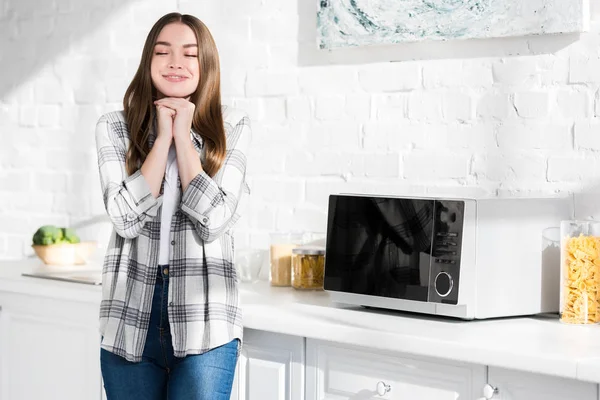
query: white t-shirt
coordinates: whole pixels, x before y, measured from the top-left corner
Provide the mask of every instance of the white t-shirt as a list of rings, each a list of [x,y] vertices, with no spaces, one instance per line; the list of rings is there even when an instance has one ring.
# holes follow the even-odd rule
[[[175,144],[172,143],[169,151],[165,174],[165,183],[163,191],[163,198],[161,218],[161,225],[159,253],[159,265],[164,265],[169,264],[170,254],[170,231],[172,218],[178,206],[180,194],[179,189],[177,184],[178,180],[178,168],[176,154]]]

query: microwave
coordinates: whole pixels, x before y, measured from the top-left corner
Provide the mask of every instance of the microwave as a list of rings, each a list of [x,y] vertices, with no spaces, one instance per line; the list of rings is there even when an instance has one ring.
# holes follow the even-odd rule
[[[468,319],[480,319],[559,312],[559,268],[558,248],[553,262],[542,265],[542,232],[545,228],[559,226],[561,220],[573,219],[573,202],[571,198],[528,199],[522,198],[487,198],[483,199],[379,196],[343,194],[330,196],[328,206],[324,287],[333,302],[378,308],[390,309]]]

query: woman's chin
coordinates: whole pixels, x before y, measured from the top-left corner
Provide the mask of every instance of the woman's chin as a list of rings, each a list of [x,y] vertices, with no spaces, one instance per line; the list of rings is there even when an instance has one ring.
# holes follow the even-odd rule
[[[163,97],[184,98],[188,98],[192,93],[188,91],[184,90],[159,90]]]

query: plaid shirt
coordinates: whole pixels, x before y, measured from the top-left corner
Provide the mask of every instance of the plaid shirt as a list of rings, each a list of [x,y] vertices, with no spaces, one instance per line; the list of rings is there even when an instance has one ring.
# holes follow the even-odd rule
[[[180,204],[173,217],[170,232],[171,251],[169,269],[168,317],[171,329],[175,356],[180,357],[190,354],[200,354],[237,338],[242,340],[242,320],[237,287],[238,282],[234,264],[234,242],[231,229],[238,219],[249,194],[249,188],[246,182],[246,155],[252,138],[248,116],[239,110],[224,107],[223,116],[226,134],[226,158],[219,172],[212,178],[203,172],[195,176],[183,194],[178,180]],[[99,313],[102,338],[101,347],[135,363],[141,361],[149,324],[152,298],[158,270],[161,210],[164,180],[158,198],[154,198],[147,182],[139,170],[128,177],[125,167],[125,156],[130,143],[127,125],[123,111],[107,113],[100,118],[96,126],[96,140],[100,179],[105,207],[114,227],[103,263],[102,300]],[[192,130],[192,141],[200,157],[204,157],[202,137]],[[156,134],[153,128],[149,142],[152,147]]]

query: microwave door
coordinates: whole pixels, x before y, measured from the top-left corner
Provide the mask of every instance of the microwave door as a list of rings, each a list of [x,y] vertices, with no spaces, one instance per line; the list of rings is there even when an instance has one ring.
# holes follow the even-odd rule
[[[432,200],[404,199],[375,197],[340,196],[331,196],[329,212],[325,282],[325,288],[329,290],[426,302],[428,298],[430,266],[431,239],[433,231],[434,205]]]

